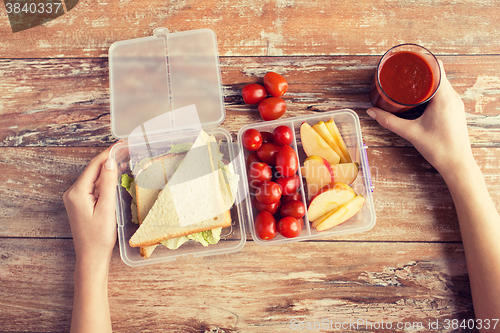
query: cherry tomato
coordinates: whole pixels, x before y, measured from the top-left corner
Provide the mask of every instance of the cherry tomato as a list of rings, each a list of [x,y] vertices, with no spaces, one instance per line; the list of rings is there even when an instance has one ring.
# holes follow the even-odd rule
[[[262,137],[263,141],[263,143],[274,143],[273,134],[269,132],[261,132]]]
[[[280,213],[282,217],[291,216],[297,219],[298,219],[302,218],[305,214],[306,210],[305,206],[302,201],[297,201],[293,200],[295,201],[290,201],[282,205],[281,208]]]
[[[261,101],[258,106],[258,109],[262,119],[266,121],[273,120],[280,118],[284,114],[286,110],[286,102],[282,99],[278,97],[270,97]]]
[[[282,204],[284,204],[288,202],[296,200],[298,201],[302,201],[302,198],[300,192],[297,191],[289,195],[283,195],[281,199]]]
[[[303,223],[301,223],[301,220],[291,216],[288,216],[281,218],[278,223],[278,232],[285,237],[289,238],[293,238],[299,236],[301,232],[303,227]]]
[[[254,151],[258,150],[261,146],[263,142],[261,134],[258,130],[254,129],[248,129],[243,133],[242,137],[242,141],[243,145],[246,149],[250,151]]]
[[[275,219],[272,214],[266,211],[261,211],[257,216],[255,220],[255,228],[257,236],[262,239],[267,240],[272,239],[276,236],[277,232],[277,224]]]
[[[254,152],[248,155],[246,163],[248,169],[249,168],[250,168],[253,163],[257,162],[261,162],[259,158],[258,157],[256,152]]]
[[[254,197],[252,201],[252,202],[255,207],[259,212],[266,211],[274,215],[275,214],[277,213],[281,205],[281,201],[279,199],[277,202],[270,204],[265,204],[260,202]]]
[[[275,143],[280,146],[289,145],[291,145],[293,138],[293,133],[291,129],[287,126],[283,125],[276,127],[273,132],[273,138]]]
[[[283,195],[290,195],[297,191],[300,185],[300,179],[298,175],[294,174],[293,176],[289,177],[280,177],[276,179],[276,183],[280,185],[281,186]]]
[[[281,186],[274,182],[270,181],[266,181],[259,186],[256,191],[255,196],[256,200],[262,203],[267,204],[271,204],[276,202],[280,200],[282,193]]]
[[[270,94],[275,97],[279,97],[286,93],[286,92],[288,88],[288,84],[286,80],[280,75],[274,72],[269,72],[265,74],[264,79],[264,85],[267,91]]]
[[[251,164],[248,175],[250,187],[255,188],[259,187],[263,182],[272,180],[272,170],[270,166],[266,163],[262,162],[256,162]]]
[[[280,148],[280,147],[273,143],[266,143],[261,146],[256,152],[259,159],[264,162],[269,164],[270,165],[275,165],[276,161],[276,157]]]
[[[257,104],[261,101],[266,98],[267,94],[265,87],[259,84],[247,84],[242,90],[243,101],[247,104]]]
[[[283,176],[287,177],[291,177],[297,172],[298,168],[298,158],[296,153],[293,148],[287,145],[281,147],[276,155],[276,163],[275,161],[277,171]]]

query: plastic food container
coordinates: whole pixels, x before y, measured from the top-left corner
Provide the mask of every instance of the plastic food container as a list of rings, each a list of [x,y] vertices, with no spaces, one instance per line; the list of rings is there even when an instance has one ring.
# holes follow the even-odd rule
[[[359,118],[355,112],[347,109],[343,109],[309,116],[294,117],[259,123],[246,125],[241,128],[238,134],[238,146],[244,152],[245,160],[250,153],[243,148],[241,137],[246,130],[252,128],[262,131],[272,132],[277,126],[285,125],[292,129],[295,139],[292,143],[292,147],[298,153],[299,165],[302,166],[306,156],[302,148],[300,138],[300,127],[303,122],[307,122],[312,126],[320,121],[334,120],[340,131],[353,161],[359,163],[360,169],[357,178],[351,186],[357,194],[362,194],[366,201],[360,212],[342,224],[327,230],[319,232],[311,228],[307,213],[304,217],[304,225],[301,234],[294,238],[287,238],[278,234],[273,240],[260,240],[256,234],[253,222],[248,223],[252,238],[260,245],[270,245],[324,237],[362,232],[369,230],[374,226],[376,218],[373,203],[372,193],[373,187],[365,147],[362,140]],[[247,205],[249,220],[253,221],[258,212],[247,199]],[[303,180],[299,188],[302,198],[306,198],[305,187],[305,180],[302,176],[299,166],[298,175]],[[308,202],[303,201],[307,208]]]
[[[248,232],[259,245],[270,245],[366,231],[373,227],[376,219],[373,203],[371,177],[357,114],[350,110],[340,110],[313,115],[245,125],[239,130],[237,142],[234,142],[229,132],[218,126],[225,120],[225,114],[216,39],[214,32],[206,29],[172,33],[162,27],[154,31],[154,36],[114,43],[109,49],[111,119],[111,130],[114,137],[123,141],[112,148],[111,154],[119,166],[119,184],[122,174],[130,174],[143,161],[166,153],[179,144],[194,143],[201,129],[214,136],[219,144],[223,160],[231,164],[240,178],[235,203],[230,210],[232,223],[231,227],[222,229],[221,239],[217,244],[206,246],[190,241],[173,251],[160,245],[148,259],[141,258],[140,249],[129,246],[129,240],[139,226],[132,221],[131,206],[132,198],[122,186],[118,186],[116,210],[120,252],[123,262],[132,267],[170,261],[185,256],[195,257],[230,253],[238,251],[245,245]],[[251,203],[245,162],[249,152],[242,147],[241,134],[248,128],[271,132],[278,125],[287,125],[293,130],[295,137],[292,147],[297,151],[301,167],[306,156],[300,144],[299,127],[305,121],[312,125],[321,120],[326,121],[333,118],[339,128],[354,162],[359,162],[360,170],[356,181],[351,185],[357,194],[363,195],[366,201],[361,211],[352,218],[337,227],[321,232],[312,229],[306,214],[303,230],[298,238],[286,238],[280,235],[269,241],[259,239],[255,234],[254,219],[256,212]],[[299,188],[302,198],[306,198],[303,183]]]

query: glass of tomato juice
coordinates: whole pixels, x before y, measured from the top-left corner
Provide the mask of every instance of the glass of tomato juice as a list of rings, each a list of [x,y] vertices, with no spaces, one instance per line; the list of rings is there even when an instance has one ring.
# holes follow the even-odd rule
[[[375,75],[375,79],[370,91],[370,100],[372,105],[393,113],[400,113],[414,108],[429,101],[435,94],[439,86],[441,78],[440,66],[436,58],[430,51],[423,47],[415,44],[402,44],[393,47],[386,52],[379,62]]]

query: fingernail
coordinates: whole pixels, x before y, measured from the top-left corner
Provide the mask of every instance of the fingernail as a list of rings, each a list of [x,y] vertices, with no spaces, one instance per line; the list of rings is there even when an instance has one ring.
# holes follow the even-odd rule
[[[106,170],[110,170],[111,171],[116,169],[116,163],[113,158],[108,158],[105,162],[104,166]]]
[[[371,118],[375,119],[376,117],[376,112],[370,109],[369,108],[366,112]]]

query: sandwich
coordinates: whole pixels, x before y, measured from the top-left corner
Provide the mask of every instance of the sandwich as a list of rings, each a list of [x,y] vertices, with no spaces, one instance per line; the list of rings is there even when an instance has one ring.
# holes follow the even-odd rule
[[[188,152],[182,152],[170,153],[147,161],[135,175],[134,179],[122,177],[122,185],[129,188],[132,198],[132,220],[140,225],[129,241],[131,247],[140,247],[141,256],[148,258],[158,245],[162,244],[171,249],[176,249],[188,240],[198,241],[205,246],[216,243],[220,240],[221,230],[231,225],[231,218],[229,210],[234,203],[237,185],[239,178],[234,172],[231,165],[227,165],[222,162],[222,158],[214,138],[201,131],[196,141]]]
[[[132,221],[140,225],[144,220],[157,198],[161,190],[166,184],[173,174],[177,166],[182,160],[186,153],[170,153],[145,162],[136,174],[135,179],[131,178],[126,175],[122,176],[122,185],[128,190],[132,197],[131,211],[132,215]],[[140,252],[143,257],[148,258],[159,244],[150,246],[140,247]],[[123,183],[128,181],[130,184]]]

